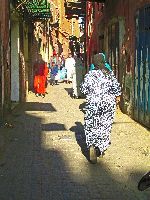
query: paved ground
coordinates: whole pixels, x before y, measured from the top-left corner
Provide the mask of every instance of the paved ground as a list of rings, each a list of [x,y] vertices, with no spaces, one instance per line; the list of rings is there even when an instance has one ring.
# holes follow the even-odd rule
[[[137,191],[137,184],[143,174],[150,170],[150,133],[149,131],[120,112],[116,113],[115,121],[113,125],[112,136],[112,144],[103,159],[99,159],[97,165],[92,165],[87,161],[86,156],[83,126],[83,114],[82,109],[83,99],[77,100],[72,99],[68,94],[71,86],[63,83],[57,86],[49,86],[48,90],[48,94],[45,98],[37,97],[32,93],[29,94],[28,102],[13,112],[13,118],[8,119],[15,127],[4,126],[0,128],[0,135],[2,139],[0,145],[1,152],[0,156],[1,160],[0,167],[0,200],[150,200],[150,189],[143,192]]]

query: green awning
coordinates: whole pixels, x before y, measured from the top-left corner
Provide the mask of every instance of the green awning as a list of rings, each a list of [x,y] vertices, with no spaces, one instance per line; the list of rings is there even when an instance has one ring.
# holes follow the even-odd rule
[[[51,3],[46,0],[16,0],[17,5],[19,9],[20,9],[25,13],[29,15],[29,17],[30,17],[35,20],[38,19],[36,20],[40,19],[44,19],[51,18],[50,4]]]

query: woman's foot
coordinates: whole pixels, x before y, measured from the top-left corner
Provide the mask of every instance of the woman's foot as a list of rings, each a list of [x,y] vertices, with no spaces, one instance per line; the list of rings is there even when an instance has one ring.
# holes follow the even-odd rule
[[[73,94],[73,96],[71,96],[75,99],[78,99],[78,96],[77,96]]]
[[[98,157],[102,157],[106,154],[105,153],[100,151],[98,147],[95,148],[96,152],[96,156]]]
[[[97,162],[96,150],[95,149],[93,145],[91,147],[90,145],[89,152],[90,161],[92,164],[96,164]]]
[[[41,94],[41,97],[44,98],[45,96],[45,94]]]
[[[101,153],[98,147],[95,148],[96,152],[96,156],[98,157],[102,154]]]

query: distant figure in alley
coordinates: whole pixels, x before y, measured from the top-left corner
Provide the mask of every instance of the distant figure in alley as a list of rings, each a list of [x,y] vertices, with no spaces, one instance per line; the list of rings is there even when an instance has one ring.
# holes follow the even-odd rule
[[[42,56],[40,53],[37,58],[37,60],[34,65],[34,90],[37,97],[40,96],[44,98],[45,97],[46,89],[46,82],[48,73],[48,69],[47,65],[42,58]]]
[[[50,85],[53,85],[51,86],[56,85],[58,84],[57,74],[58,76],[58,65],[54,63],[56,62],[52,62],[50,69]]]
[[[72,81],[74,68],[75,66],[75,59],[73,58],[71,53],[69,53],[68,57],[65,62],[65,68],[67,72],[66,84],[67,83],[71,83]]]
[[[73,91],[73,98],[78,98],[82,96],[80,89],[80,84],[82,83],[84,74],[84,69],[83,65],[82,60],[79,53],[75,56],[75,67],[73,69],[73,79],[72,83]]]

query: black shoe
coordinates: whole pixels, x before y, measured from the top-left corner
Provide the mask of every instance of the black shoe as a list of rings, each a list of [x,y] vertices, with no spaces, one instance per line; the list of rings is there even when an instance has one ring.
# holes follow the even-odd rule
[[[96,150],[95,149],[93,145],[91,147],[90,145],[89,152],[90,161],[92,164],[96,164],[97,162]]]
[[[95,148],[96,152],[96,156],[98,157],[102,154],[101,153],[98,147]]]
[[[95,148],[96,152],[96,156],[98,157],[102,157],[106,154],[105,153],[100,151],[98,147]]]

